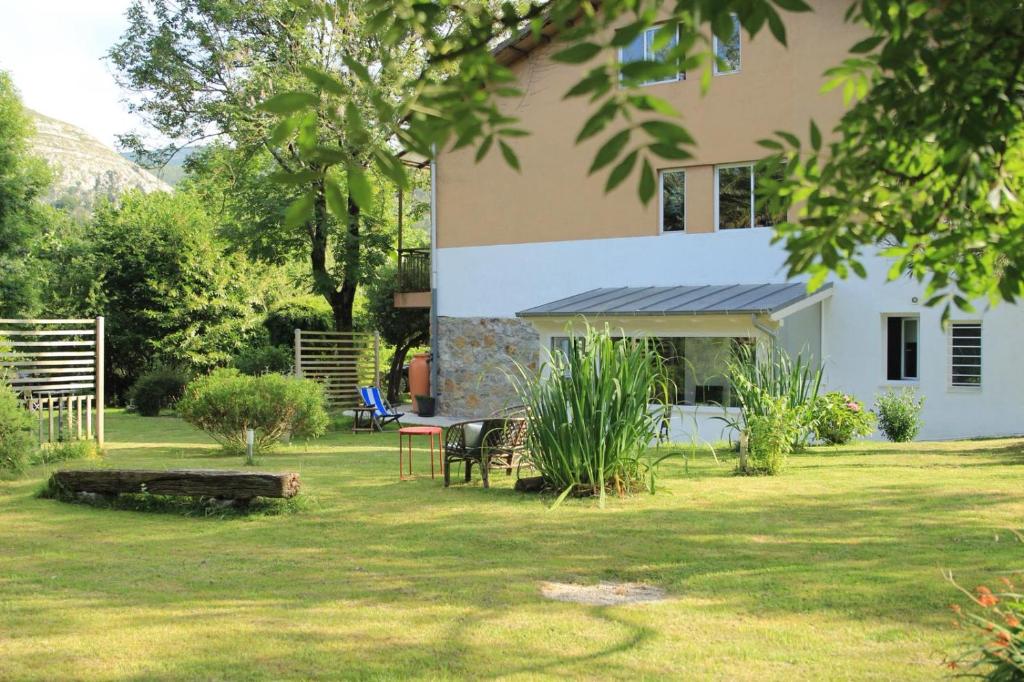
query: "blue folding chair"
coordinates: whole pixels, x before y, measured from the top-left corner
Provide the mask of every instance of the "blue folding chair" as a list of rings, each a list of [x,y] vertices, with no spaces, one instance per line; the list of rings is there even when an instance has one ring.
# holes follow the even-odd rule
[[[383,428],[387,423],[394,422],[400,426],[400,418],[405,414],[395,411],[381,395],[379,389],[375,386],[366,386],[358,389],[366,407],[373,409],[373,419],[374,423],[379,430],[383,430]]]

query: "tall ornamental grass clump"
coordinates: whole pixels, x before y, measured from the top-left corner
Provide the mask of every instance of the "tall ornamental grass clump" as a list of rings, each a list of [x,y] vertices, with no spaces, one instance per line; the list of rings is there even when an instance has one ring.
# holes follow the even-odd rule
[[[654,469],[660,461],[647,457],[647,450],[657,436],[662,417],[667,416],[669,389],[662,360],[647,339],[613,339],[608,330],[598,331],[588,327],[584,336],[572,336],[567,355],[558,351],[550,355],[538,376],[521,368],[517,387],[520,399],[529,412],[528,443],[532,460],[548,486],[560,492],[556,505],[571,493],[597,495],[603,507],[608,489],[623,492],[645,487],[653,492]]]
[[[276,374],[244,375],[233,369],[219,369],[190,383],[177,406],[178,413],[187,422],[205,431],[233,454],[243,454],[246,449],[246,431],[252,428],[255,432],[254,450],[257,454],[267,452],[286,435],[298,438],[312,438],[324,435],[329,420],[322,386],[313,381]]]

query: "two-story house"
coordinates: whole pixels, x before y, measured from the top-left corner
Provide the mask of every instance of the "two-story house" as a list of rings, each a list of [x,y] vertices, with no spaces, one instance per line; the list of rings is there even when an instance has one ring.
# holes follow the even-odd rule
[[[432,306],[435,391],[443,414],[477,416],[515,401],[507,379],[516,362],[535,367],[543,351],[565,344],[566,326],[582,319],[626,333],[658,337],[678,388],[675,436],[682,438],[696,417],[703,438],[719,439],[722,423],[713,420],[731,400],[723,363],[734,345],[773,338],[792,354],[799,352],[824,362],[826,389],[847,391],[871,405],[875,395],[892,387],[915,387],[925,398],[923,438],[946,438],[1020,433],[1024,373],[1012,347],[1024,328],[1024,315],[1020,307],[1005,305],[973,315],[954,314],[953,324],[942,326],[939,310],[923,306],[922,289],[909,279],[886,282],[888,263],[878,256],[871,260],[868,279],[837,280],[812,294],[785,275],[783,246],[770,244],[775,217],[754,210],[758,179],[752,164],[765,153],[755,142],[777,130],[806,131],[811,118],[828,131],[844,109],[840,93],[820,93],[826,67],[839,63],[861,35],[859,27],[844,22],[845,3],[818,0],[814,12],[787,16],[788,48],[766,35],[753,39],[738,30],[732,41],[714,41],[726,68],[716,68],[709,93],[702,97],[696,73],[645,86],[681,111],[699,146],[692,161],[660,167],[658,199],[644,206],[630,181],[606,195],[603,175],[586,173],[601,139],[574,145],[574,137],[592,110],[585,100],[562,97],[587,68],[552,62],[556,45],[526,36],[503,45],[497,55],[516,72],[523,95],[506,107],[532,135],[516,142],[523,171],[515,172],[496,153],[475,164],[473,150],[441,151],[434,164],[430,294],[419,303]],[[619,54],[624,62],[650,52],[650,37],[643,36]]]

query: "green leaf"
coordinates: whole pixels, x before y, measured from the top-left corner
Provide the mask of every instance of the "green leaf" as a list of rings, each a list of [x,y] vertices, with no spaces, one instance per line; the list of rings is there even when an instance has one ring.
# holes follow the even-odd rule
[[[478,163],[484,159],[488,153],[493,143],[494,138],[493,135],[487,135],[480,144],[475,155],[475,162]]]
[[[873,36],[860,41],[850,48],[850,52],[856,54],[861,54],[870,52],[873,50],[885,40],[885,36]]]
[[[372,78],[368,69],[360,62],[345,54],[342,58],[344,64],[357,78],[365,83],[370,84],[372,83]]]
[[[628,155],[617,165],[613,169],[609,176],[605,189],[606,192],[610,192],[622,182],[632,171],[636,163],[639,153],[635,150]]]
[[[601,52],[601,46],[590,42],[581,42],[564,49],[552,55],[552,59],[559,62],[573,64],[579,64],[588,61]]]
[[[362,211],[369,211],[373,206],[373,191],[365,173],[364,169],[356,164],[349,164],[346,169],[348,189],[350,195]]]
[[[328,177],[325,182],[325,193],[328,210],[339,220],[344,221],[348,219],[348,209],[347,202],[337,182],[333,178]]]
[[[650,135],[659,141],[664,143],[693,144],[694,140],[687,130],[676,124],[667,121],[655,120],[642,122],[641,127]]]
[[[295,228],[303,225],[311,218],[313,206],[313,195],[308,193],[301,196],[289,205],[285,212],[284,223],[286,228]]]
[[[647,205],[654,196],[656,188],[656,180],[653,168],[647,159],[644,159],[642,167],[640,181],[638,187],[638,194],[643,204]]]
[[[803,0],[774,0],[775,4],[785,10],[793,12],[809,12],[813,9]]]
[[[821,132],[816,124],[813,120],[810,123],[810,140],[812,148],[816,151],[820,150],[822,142]]]
[[[630,139],[631,130],[627,128],[614,135],[606,141],[598,151],[589,170],[589,175],[608,165],[618,157]]]
[[[499,140],[499,146],[502,154],[507,164],[517,171],[520,171],[520,164],[517,156],[512,148],[507,143],[502,140]]]
[[[661,158],[672,160],[684,160],[693,158],[692,154],[678,146],[672,144],[656,143],[649,145],[648,149]]]
[[[319,96],[310,93],[302,92],[286,92],[274,96],[262,103],[259,108],[272,113],[287,114],[315,106],[320,103]]]
[[[300,69],[303,73],[313,84],[330,93],[336,95],[341,95],[346,92],[346,88],[335,76],[315,68],[307,66],[300,66]]]

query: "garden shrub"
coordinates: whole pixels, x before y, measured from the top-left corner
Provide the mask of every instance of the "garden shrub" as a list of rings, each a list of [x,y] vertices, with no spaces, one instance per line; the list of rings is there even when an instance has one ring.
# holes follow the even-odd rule
[[[290,374],[293,368],[293,351],[287,346],[262,345],[243,351],[233,359],[232,365],[243,374],[256,376],[260,374],[269,373]]]
[[[207,432],[228,451],[237,454],[245,453],[246,429],[255,429],[255,453],[267,452],[285,435],[302,438],[318,437],[324,433],[329,422],[323,388],[314,381],[274,374],[252,376],[241,374],[237,369],[220,369],[189,384],[182,399],[178,402],[178,413],[189,423]]]
[[[763,408],[762,413],[751,415],[746,422],[748,438],[748,454],[743,473],[773,475],[780,473],[784,466],[787,458],[793,449],[796,437],[801,427],[799,414],[789,406],[785,396],[768,397],[762,402]]]
[[[840,445],[845,444],[856,438],[870,435],[875,427],[875,416],[869,411],[865,410],[863,404],[847,394],[839,392],[830,392],[818,398],[813,409],[813,420],[815,436],[818,440],[830,445]]]
[[[660,460],[647,457],[647,449],[657,436],[662,417],[668,413],[668,386],[660,357],[647,339],[613,338],[607,329],[599,332],[588,328],[584,339],[574,337],[567,354],[557,353],[550,357],[539,375],[522,367],[516,384],[520,399],[530,413],[528,440],[532,460],[548,486],[561,493],[556,505],[570,493],[598,495],[603,506],[606,489],[627,490],[644,487],[653,492],[653,470]]]
[[[143,374],[132,387],[129,392],[129,398],[136,408],[139,415],[146,417],[157,417],[162,409],[171,408],[181,397],[188,382],[188,378],[182,371],[172,368],[157,368]]]
[[[876,397],[875,410],[878,416],[879,427],[888,440],[895,442],[908,442],[913,440],[918,434],[922,425],[920,414],[923,408],[924,398],[919,398],[913,389],[906,388],[898,392],[890,391]]]
[[[0,470],[17,473],[23,471],[29,462],[32,454],[37,447],[31,432],[33,421],[31,415],[24,407],[14,391],[0,375]]]
[[[286,300],[273,306],[268,313],[264,323],[270,337],[270,345],[276,346],[283,345],[291,348],[294,344],[294,329],[300,329],[307,331],[329,331],[334,329],[333,315],[330,307],[323,298],[315,296],[305,296]]]
[[[95,441],[91,440],[72,440],[45,445],[34,452],[30,459],[32,464],[51,464],[65,461],[80,460],[92,460],[100,458],[102,453]]]

